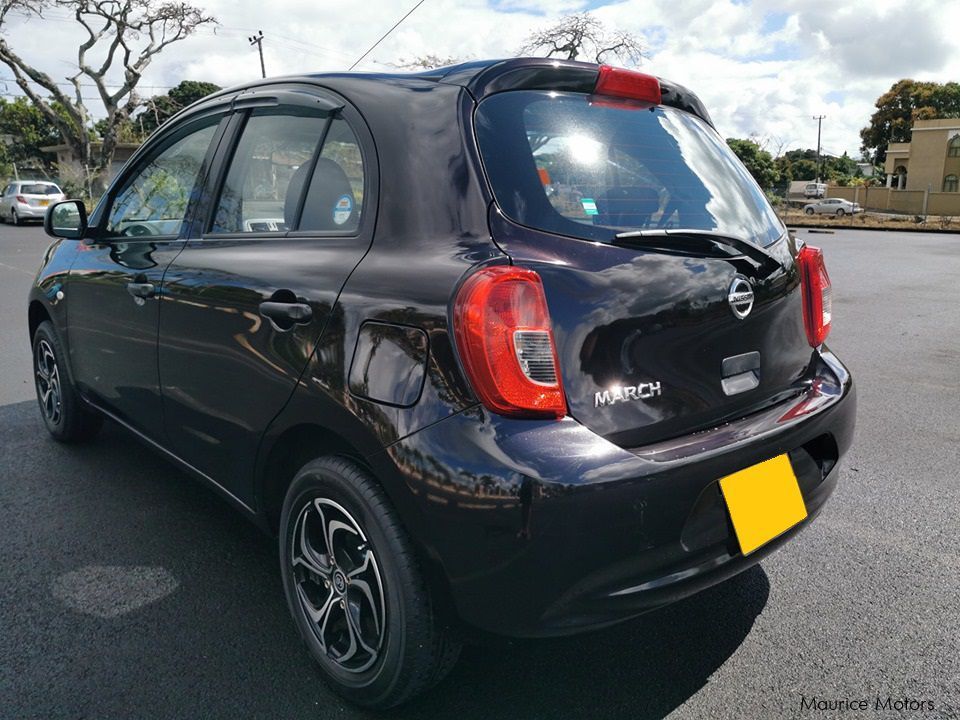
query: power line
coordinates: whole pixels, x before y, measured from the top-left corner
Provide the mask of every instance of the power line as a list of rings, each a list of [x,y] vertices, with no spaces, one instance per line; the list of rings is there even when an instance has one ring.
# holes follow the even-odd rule
[[[388,36],[418,8],[422,5],[425,0],[419,0],[415,5],[366,51],[347,69],[351,71]]]

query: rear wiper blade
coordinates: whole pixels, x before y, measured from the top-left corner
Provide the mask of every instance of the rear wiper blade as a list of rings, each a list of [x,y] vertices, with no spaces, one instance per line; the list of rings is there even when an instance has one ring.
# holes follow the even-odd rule
[[[774,258],[760,247],[742,239],[714,231],[697,229],[665,229],[659,228],[623,232],[616,234],[612,242],[613,245],[644,249],[689,252],[710,252],[715,255],[719,251],[724,255],[732,257],[742,255],[748,256],[763,265],[779,264]]]

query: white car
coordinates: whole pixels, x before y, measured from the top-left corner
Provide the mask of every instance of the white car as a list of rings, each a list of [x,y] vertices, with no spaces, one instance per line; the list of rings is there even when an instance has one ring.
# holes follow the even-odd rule
[[[823,198],[827,189],[827,185],[824,183],[808,183],[804,189],[804,196],[807,198]]]
[[[45,181],[16,181],[7,185],[0,197],[0,221],[9,222],[18,225],[27,220],[34,219],[42,221],[48,207],[57,202],[67,199],[60,187],[53,183]]]
[[[843,216],[849,214],[854,214],[862,212],[862,208],[857,204],[841,198],[825,198],[816,202],[805,205],[804,211],[807,215],[820,214],[827,214],[839,216]]]

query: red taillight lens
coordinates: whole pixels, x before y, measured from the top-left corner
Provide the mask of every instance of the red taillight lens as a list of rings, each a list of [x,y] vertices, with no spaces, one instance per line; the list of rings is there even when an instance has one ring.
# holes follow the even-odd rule
[[[26,199],[21,195],[17,195],[15,198],[18,203],[23,204],[28,204]]]
[[[464,283],[455,300],[453,317],[456,342],[469,379],[480,400],[490,410],[504,415],[526,417],[563,417],[566,413],[566,401],[560,381],[559,369],[548,310],[540,276],[532,270],[510,266],[493,266],[478,271]]]
[[[823,343],[830,332],[832,319],[832,285],[826,269],[822,249],[805,245],[800,251],[797,258],[800,272],[803,295],[803,316],[808,341],[811,346],[817,347]]]
[[[598,95],[613,96],[645,101],[654,104],[660,104],[662,99],[660,84],[656,77],[635,71],[601,64],[594,92]]]

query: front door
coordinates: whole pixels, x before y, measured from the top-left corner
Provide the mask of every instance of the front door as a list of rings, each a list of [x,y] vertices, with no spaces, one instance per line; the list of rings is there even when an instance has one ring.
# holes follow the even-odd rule
[[[67,283],[68,343],[72,372],[81,392],[93,402],[157,442],[163,438],[157,362],[157,337],[159,302],[165,268],[185,245],[179,234],[191,207],[191,198],[202,181],[222,116],[213,114],[160,140],[154,150],[132,169],[111,194],[88,236],[81,244]]]
[[[237,107],[249,100],[254,109],[241,111],[235,122],[239,135],[224,165],[219,191],[212,193],[206,219],[191,231],[189,242],[167,270],[160,321],[159,360],[167,434],[175,452],[239,499],[251,504],[253,467],[261,434],[289,399],[335,305],[341,287],[370,244],[372,233],[372,153],[357,137],[370,138],[359,116],[334,98],[305,92],[279,95],[272,104],[264,98],[237,96]]]

